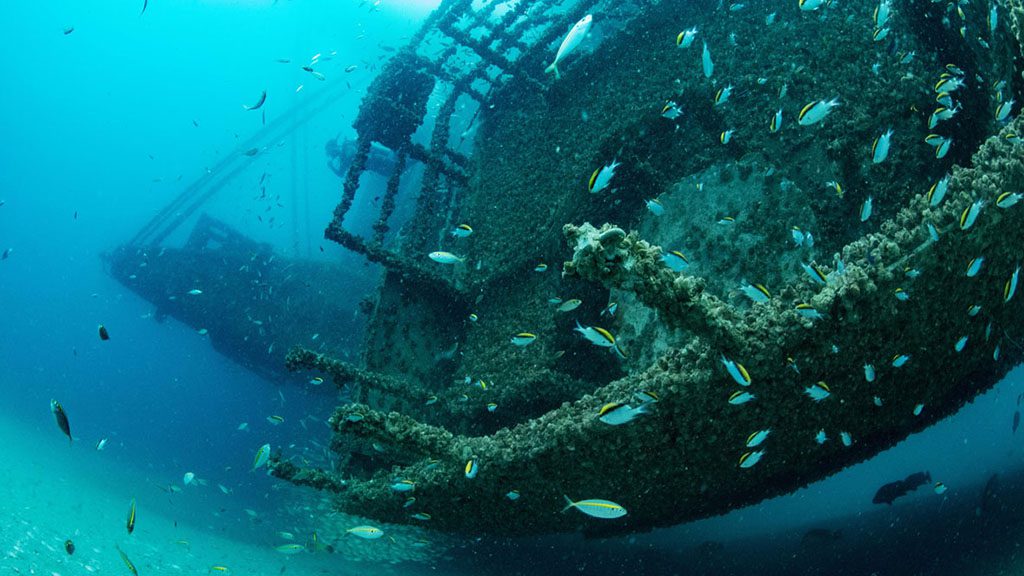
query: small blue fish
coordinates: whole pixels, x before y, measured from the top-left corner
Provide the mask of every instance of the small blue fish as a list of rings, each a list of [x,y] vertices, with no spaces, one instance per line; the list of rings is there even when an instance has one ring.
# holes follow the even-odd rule
[[[617,160],[613,160],[610,164],[604,166],[596,169],[592,174],[588,182],[588,189],[590,193],[595,194],[599,193],[608,188],[615,175],[615,171],[620,164]]]
[[[801,261],[801,266],[807,275],[811,278],[812,282],[823,285],[828,284],[827,277],[815,264],[806,264]]]
[[[948,174],[933,184],[930,188],[926,196],[931,207],[936,207],[941,203],[945,196],[948,189],[949,179],[949,175]]]
[[[901,354],[894,356],[891,363],[894,368],[899,368],[905,365],[907,361],[909,361],[910,357],[909,355]]]
[[[966,271],[966,277],[975,277],[979,272],[982,266],[984,261],[984,257],[975,257],[970,261]]]
[[[267,464],[269,460],[271,449],[270,443],[261,446],[257,451],[254,459],[253,470],[255,470]]]
[[[871,154],[873,163],[878,164],[883,162],[887,159],[889,152],[891,139],[893,132],[892,128],[889,128],[886,132],[876,138],[872,145]]]
[[[756,303],[761,303],[766,302],[771,298],[771,294],[765,286],[761,284],[744,284],[740,289],[741,292],[751,300]]]
[[[598,411],[598,419],[603,423],[615,426],[629,423],[637,417],[649,413],[648,409],[649,403],[645,403],[640,405],[635,408],[628,404],[614,403],[607,403]]]
[[[523,347],[528,345],[534,342],[538,338],[535,334],[526,332],[522,332],[517,334],[511,338],[511,343],[517,346]]]
[[[741,405],[754,400],[757,396],[746,391],[737,391],[730,395],[728,402],[733,405]]]
[[[866,222],[870,217],[872,213],[873,208],[872,207],[873,200],[871,196],[868,196],[866,200],[862,204],[860,210],[859,216],[861,222]]]
[[[1006,303],[1010,301],[1015,294],[1018,284],[1020,270],[1020,266],[1017,266],[1011,276],[1006,282],[1004,286],[1003,297],[1003,302]]]
[[[662,261],[672,270],[677,273],[685,270],[689,265],[689,260],[680,251],[673,251],[662,255]]]
[[[645,203],[649,211],[656,216],[660,216],[664,214],[665,210],[664,205],[657,199],[646,199]]]
[[[473,233],[473,229],[467,224],[460,224],[454,229],[449,233],[454,237],[463,238],[469,237]]]
[[[698,28],[693,28],[680,32],[676,38],[676,45],[680,48],[687,48],[691,46],[698,32]]]
[[[407,479],[403,479],[393,483],[390,487],[392,491],[397,492],[406,492],[411,491],[415,489],[415,483],[411,480]]]
[[[876,376],[875,369],[872,364],[864,364],[863,368],[864,370],[865,380],[870,383],[875,381]]]
[[[781,129],[783,121],[782,109],[780,108],[771,118],[769,122],[769,129],[771,133],[776,133]]]
[[[822,381],[820,381],[813,385],[805,388],[805,392],[814,402],[819,402],[827,398],[831,395],[830,389],[826,383]]]
[[[756,431],[749,435],[746,441],[745,446],[749,448],[755,448],[763,443],[771,433],[771,429],[766,429],[762,430]]]
[[[959,220],[959,224],[961,224],[961,230],[966,231],[971,230],[981,211],[981,209],[985,207],[985,200],[977,200],[974,203],[967,207],[961,215],[961,220]]]
[[[813,101],[804,106],[801,110],[798,116],[798,124],[802,126],[807,126],[815,124],[821,121],[831,113],[832,109],[839,105],[839,98],[834,98],[828,101],[823,100]],[[812,2],[816,2],[820,5],[825,0],[801,0],[801,5],[808,4]]]
[[[763,457],[765,452],[762,450],[760,451],[752,451],[744,453],[740,458],[738,463],[739,467],[745,469],[750,468],[760,462]]]
[[[958,339],[954,346],[954,350],[958,353],[963,351],[968,341],[969,337],[965,335]]]
[[[1017,193],[1003,192],[997,199],[995,203],[997,207],[1004,209],[1009,208],[1017,204],[1024,196],[1023,194]]]
[[[751,378],[747,370],[743,365],[733,361],[722,354],[720,361],[725,367],[728,373],[736,383],[742,386],[749,386],[751,383]]]
[[[805,239],[805,235],[803,231],[797,226],[793,226],[791,230],[791,236],[796,246],[802,246]]]
[[[812,305],[805,303],[801,303],[796,306],[796,313],[802,317],[813,320],[818,320],[824,318]]]

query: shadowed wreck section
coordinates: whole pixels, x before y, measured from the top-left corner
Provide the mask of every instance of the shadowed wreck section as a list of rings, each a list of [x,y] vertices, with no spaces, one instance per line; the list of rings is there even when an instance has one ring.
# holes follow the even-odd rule
[[[955,168],[946,202],[934,208],[920,195],[876,232],[843,248],[844,271],[827,270],[827,285],[799,281],[767,301],[748,308],[736,308],[703,291],[700,280],[677,275],[660,264],[661,249],[613,226],[567,225],[564,233],[574,253],[564,272],[634,293],[680,333],[679,342],[650,368],[613,382],[544,415],[485,437],[460,436],[396,413],[381,413],[361,404],[343,405],[332,418],[333,447],[378,463],[366,478],[321,480],[319,471],[298,482],[337,492],[337,505],[347,512],[391,522],[406,522],[417,510],[429,513],[431,526],[443,530],[521,534],[576,529],[626,531],[651,528],[718,513],[790,491],[868,457],[949,414],[1002,377],[1021,357],[1020,296],[1004,303],[1004,288],[1021,258],[1022,230],[1019,209],[985,208],[972,228],[963,232],[958,224],[962,211],[978,200],[994,201],[1007,183],[1024,181],[1024,166],[1014,145],[995,135],[976,155],[973,169]],[[630,513],[613,525],[562,513],[563,493],[575,498],[603,497],[622,504]],[[323,370],[337,381],[356,380],[385,393],[392,384],[307,352],[292,351],[289,367]],[[652,392],[660,398],[651,414],[624,426],[608,426],[596,417],[605,402],[632,402],[637,392]],[[762,462],[746,470],[737,465],[749,433],[770,428]],[[749,388],[739,387],[720,364],[721,353],[744,365],[752,378]],[[416,483],[416,504],[411,511],[389,486],[399,478]],[[985,253],[989,268],[984,278],[967,278],[963,271],[974,254]],[[894,290],[906,285],[905,267],[919,270],[910,301],[894,299]],[[292,464],[274,461],[273,474],[294,481],[300,474]],[[797,315],[795,304],[810,302],[824,317],[814,321]],[[804,390],[822,380],[832,395],[817,403]],[[728,396],[742,388],[757,396],[745,405],[730,405]],[[464,468],[470,459],[479,465],[476,477],[467,479]],[[876,381],[866,382],[863,364],[875,365]],[[931,239],[924,223],[932,223],[941,231],[938,242]],[[832,439],[821,446],[813,438],[822,429]],[[986,312],[972,318],[966,311],[977,304]],[[954,343],[967,335],[968,346],[956,353]],[[934,326],[934,331],[903,330],[902,326]],[[907,354],[908,363],[895,368],[893,358]],[[841,431],[850,434],[850,447],[839,441]],[[522,496],[514,502],[504,496],[514,489]],[[501,517],[503,522],[479,522],[484,517]]]
[[[781,11],[771,46],[748,45],[741,39],[764,35],[763,2],[727,16],[690,2],[667,1],[636,6],[578,63],[547,88],[535,73],[565,29],[585,13],[611,9],[605,3],[583,2],[564,12],[541,12],[546,43],[516,44],[530,2],[517,3],[490,45],[460,36],[456,8],[488,23],[465,3],[446,2],[413,42],[405,64],[455,87],[437,97],[446,115],[428,150],[412,147],[405,132],[363,125],[361,150],[377,140],[427,165],[416,216],[389,240],[385,213],[372,243],[344,230],[360,175],[350,172],[327,236],[389,269],[372,307],[362,359],[348,363],[296,347],[287,356],[288,369],[325,374],[350,397],[330,418],[335,470],[305,470],[284,453],[270,460],[273,475],[332,493],[338,510],[384,522],[422,525],[444,531],[516,535],[585,530],[591,533],[628,533],[718,514],[795,490],[872,456],[950,414],[998,381],[1021,360],[1023,307],[1015,286],[1024,244],[1024,206],[997,202],[1004,194],[1024,191],[1020,120],[995,121],[991,79],[1006,79],[1005,99],[1020,91],[1015,37],[999,28],[1002,50],[964,49],[955,63],[986,82],[965,79],[964,100],[981,103],[936,130],[957,135],[948,157],[926,142],[934,82],[951,54],[910,30],[915,18],[942,19],[944,7],[922,2],[895,9],[889,26],[902,43],[886,46],[872,41],[871,3],[855,0],[830,8],[827,17]],[[412,51],[441,31],[481,53],[480,71],[502,66],[485,95],[436,64],[410,59]],[[689,76],[700,67],[699,55],[671,44],[682,23],[705,22],[700,33],[715,50],[739,30],[736,50],[752,57],[718,62],[714,80]],[[484,105],[472,156],[449,155],[449,118],[461,91]],[[607,521],[564,509],[566,498],[612,500],[629,514]],[[819,126],[796,125],[802,107],[840,94],[843,106]],[[617,159],[613,191],[589,194],[586,177]],[[646,409],[626,424],[611,425],[599,417],[610,403]],[[891,124],[899,136],[887,161],[875,162],[872,141]],[[621,347],[595,346],[578,335],[586,327],[602,327]],[[363,106],[379,106],[400,83],[381,81]],[[667,265],[663,256],[675,251],[697,256],[681,271]],[[458,255],[456,265],[434,266],[425,256],[438,249]],[[734,100],[724,107],[711,104],[724,83],[737,84]],[[808,65],[770,68],[794,50],[806,55]],[[523,53],[514,62],[487,47],[511,44]],[[402,95],[404,109],[425,109],[424,94]],[[667,100],[690,112],[682,119],[663,116]],[[767,121],[782,106],[787,128],[769,130]],[[472,237],[451,238],[453,225],[472,223]],[[581,69],[602,70],[601,93]],[[661,199],[663,215],[644,208],[649,199]],[[985,258],[980,274],[966,273],[977,257]],[[520,332],[535,335],[525,346],[512,342]],[[752,285],[765,285],[757,299],[747,297]],[[945,194],[935,194],[936,182],[949,182]],[[718,135],[735,128],[732,144]]]

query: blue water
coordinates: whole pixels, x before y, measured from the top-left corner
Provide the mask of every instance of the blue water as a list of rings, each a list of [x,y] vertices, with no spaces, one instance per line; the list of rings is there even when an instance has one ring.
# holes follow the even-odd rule
[[[106,275],[99,255],[120,245],[188,183],[263,127],[261,113],[243,110],[267,90],[266,122],[332,83],[347,82],[352,88],[323,109],[321,116],[282,144],[283,152],[267,156],[211,206],[211,212],[244,233],[288,255],[350,264],[351,284],[336,291],[354,313],[360,297],[372,291],[378,272],[321,238],[324,220],[340,192],[339,180],[327,169],[322,143],[348,131],[364,92],[388,46],[400,46],[431,8],[431,2],[279,2],[153,1],[140,18],[141,2],[80,3],[63,0],[44,3],[8,3],[0,8],[0,135],[0,250],[11,248],[9,259],[0,262],[0,307],[5,335],[0,340],[0,418],[23,433],[6,439],[49,455],[68,448],[48,412],[50,398],[58,398],[70,414],[75,439],[85,451],[105,436],[110,444],[93,462],[73,461],[94,473],[131,478],[151,494],[149,509],[213,533],[226,533],[242,542],[272,543],[281,523],[272,480],[248,473],[254,447],[265,442],[283,446],[328,440],[323,423],[335,402],[333,390],[282,386],[259,378],[215,352],[196,331],[173,320],[155,322],[152,305]],[[618,540],[606,551],[569,537],[482,547],[468,540],[445,569],[455,571],[493,556],[528,573],[543,573],[543,565],[517,562],[540,549],[580,571],[611,550],[626,568],[641,558],[682,572],[680,553],[707,541],[727,542],[772,537],[788,547],[808,527],[835,527],[880,509],[870,501],[879,485],[925,469],[951,489],[943,499],[926,487],[900,502],[938,508],[958,499],[969,510],[992,473],[1012,477],[1021,470],[1020,440],[1011,433],[1011,418],[1024,385],[1019,370],[958,414],[866,463],[791,495],[722,517]],[[262,172],[271,173],[270,190],[288,199],[305,190],[312,218],[294,218],[283,208],[279,228],[256,221],[250,183]],[[208,481],[207,492],[188,501],[161,495],[188,471]],[[323,83],[298,68],[316,53],[335,57],[318,67],[328,78]],[[102,322],[112,333],[109,343],[98,340],[95,327]],[[265,417],[280,414],[290,426],[270,426]],[[256,523],[247,521],[245,507],[269,519]],[[367,226],[369,217],[355,213],[354,229]],[[308,430],[293,424],[312,414]],[[215,484],[224,484],[232,493],[219,495]],[[303,180],[289,180],[299,166]],[[922,548],[922,558],[939,554]]]

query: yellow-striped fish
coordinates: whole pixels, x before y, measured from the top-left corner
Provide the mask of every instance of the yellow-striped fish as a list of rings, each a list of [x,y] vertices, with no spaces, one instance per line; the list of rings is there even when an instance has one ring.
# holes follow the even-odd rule
[[[126,524],[127,530],[129,534],[133,533],[135,527],[136,517],[136,499],[132,498]]]
[[[595,499],[590,499],[573,502],[568,496],[564,496],[567,505],[562,510],[563,513],[571,508],[575,508],[583,513],[596,518],[605,519],[612,519],[621,517],[626,515],[627,511],[621,505],[607,500]]]
[[[134,576],[138,576],[138,572],[135,566],[123,550],[119,546],[115,546],[122,560],[128,569]]]

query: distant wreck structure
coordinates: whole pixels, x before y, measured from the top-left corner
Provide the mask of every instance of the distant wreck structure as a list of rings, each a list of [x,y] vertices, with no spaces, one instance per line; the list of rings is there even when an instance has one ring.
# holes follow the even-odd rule
[[[358,303],[334,297],[336,291],[361,294],[367,287],[366,274],[356,274],[342,262],[326,263],[326,258],[311,258],[315,245],[300,251],[298,229],[300,188],[295,178],[275,184],[275,176],[260,171],[265,159],[300,127],[316,118],[322,108],[345,92],[345,85],[311,94],[268,124],[188,185],[123,245],[103,255],[107,273],[135,293],[153,304],[156,321],[174,318],[193,329],[223,355],[272,382],[297,381],[300,377],[284,368],[286,350],[299,343],[321,353],[342,356],[359,345],[362,322],[352,314]],[[289,253],[276,252],[271,243],[250,238],[238,225],[245,221],[267,233],[287,234],[297,246]],[[283,199],[278,190],[294,191]]]
[[[998,382],[1023,356],[1024,299],[1018,287],[1024,237],[1024,122],[1018,118],[1024,14],[1019,0],[971,4],[850,0],[809,10],[774,2],[446,0],[373,82],[355,122],[357,140],[325,237],[385,268],[357,361],[346,361],[297,341],[287,354],[287,368],[349,387],[354,402],[339,405],[330,421],[336,469],[312,469],[283,449],[270,460],[271,473],[290,482],[331,492],[338,510],[391,523],[422,524],[441,531],[519,535],[580,530],[600,535],[645,530],[721,513],[799,488],[868,458],[934,423]],[[395,159],[372,233],[359,235],[345,228],[376,146],[389,150]],[[588,13],[594,16],[589,37],[560,65],[561,79],[543,74],[568,30]],[[415,167],[422,171],[414,214],[392,231],[399,186]],[[567,498],[614,501],[628,512],[612,520],[565,509]],[[453,255],[440,264],[427,256],[437,250]],[[471,132],[471,152],[459,144]]]

